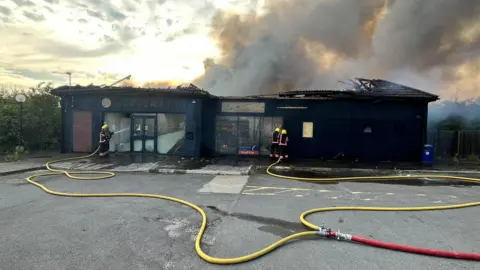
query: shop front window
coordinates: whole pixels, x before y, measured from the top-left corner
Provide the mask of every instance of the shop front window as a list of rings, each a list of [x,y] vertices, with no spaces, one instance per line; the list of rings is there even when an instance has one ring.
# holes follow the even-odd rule
[[[253,155],[259,155],[260,153],[261,121],[262,123],[263,118],[259,117],[239,117],[238,126],[239,133],[238,135],[239,145],[238,154]]]
[[[185,114],[167,114],[161,113],[157,115],[157,152],[161,154],[181,155],[184,151],[185,127],[185,122],[186,118]]]
[[[124,113],[105,113],[105,121],[109,126],[111,131],[115,133],[110,141],[110,152],[129,152],[131,148],[130,145],[130,138],[131,132],[130,128],[131,120],[128,114]]]
[[[219,116],[216,120],[216,149],[218,153],[223,154],[235,154],[238,148],[238,126],[237,128],[238,117],[234,116]]]
[[[270,146],[272,138],[272,134],[276,128],[280,128],[280,130],[283,126],[283,121],[282,117],[264,117],[263,119],[262,132],[260,146],[260,154],[263,155],[268,155],[270,152]]]
[[[282,117],[276,117],[232,116],[218,116],[216,120],[216,152],[220,154],[262,155],[265,155],[269,154],[269,148],[271,140],[271,135],[275,128],[282,128]]]

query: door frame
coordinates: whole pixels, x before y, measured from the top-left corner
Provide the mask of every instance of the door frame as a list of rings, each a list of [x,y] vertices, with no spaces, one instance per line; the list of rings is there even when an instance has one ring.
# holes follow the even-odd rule
[[[131,151],[137,153],[157,153],[157,138],[158,133],[157,120],[157,114],[133,114],[132,112],[131,117],[131,137],[130,141],[131,145]],[[153,132],[153,136],[149,136],[145,134],[145,123],[147,119],[153,119],[154,123]],[[142,135],[135,135],[135,120],[141,119],[143,128],[142,131]],[[146,151],[146,140],[153,140],[154,142],[154,151],[150,152]],[[142,149],[139,151],[135,151],[134,144],[135,139],[136,140],[141,140],[142,142]]]

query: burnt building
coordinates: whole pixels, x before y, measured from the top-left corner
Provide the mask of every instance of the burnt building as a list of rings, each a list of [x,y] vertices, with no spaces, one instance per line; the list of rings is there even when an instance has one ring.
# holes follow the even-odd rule
[[[166,89],[116,88],[55,88],[54,93],[62,97],[63,121],[63,137],[62,148],[64,152],[88,152],[95,148],[100,126],[106,121],[117,134],[111,144],[111,151],[128,152],[147,152],[195,157],[225,155],[267,155],[272,131],[277,127],[285,128],[290,138],[290,157],[295,158],[313,158],[330,159],[341,156],[346,159],[369,161],[420,161],[421,150],[426,140],[428,103],[437,100],[438,96],[413,88],[383,80],[357,79],[349,90],[299,90],[270,95],[239,97],[219,97],[193,86]]]
[[[201,128],[201,116],[203,100],[211,98],[208,92],[200,89],[193,85],[184,87],[156,89],[149,88],[81,86],[71,87],[65,86],[52,90],[53,94],[61,97],[62,117],[62,152],[90,152],[98,147],[99,133],[102,125],[106,122],[115,133],[110,144],[110,151],[119,152],[153,153],[170,155],[191,156],[189,157],[200,156]]]

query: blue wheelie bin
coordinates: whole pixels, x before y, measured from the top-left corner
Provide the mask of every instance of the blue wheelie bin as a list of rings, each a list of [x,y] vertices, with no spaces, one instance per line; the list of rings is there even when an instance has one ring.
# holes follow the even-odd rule
[[[426,144],[428,145],[424,145],[422,153],[422,163],[425,165],[433,165],[434,159],[434,148],[432,145]]]

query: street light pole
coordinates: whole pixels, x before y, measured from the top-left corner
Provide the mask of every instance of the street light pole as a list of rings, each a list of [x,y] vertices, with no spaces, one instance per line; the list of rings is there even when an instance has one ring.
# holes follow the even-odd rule
[[[71,89],[71,79],[72,73],[70,72],[53,72],[51,73],[58,74],[65,74],[69,76],[69,89]]]
[[[71,77],[72,73],[70,72],[66,72],[67,75],[69,75],[69,89],[71,89]]]
[[[24,150],[22,137],[23,133],[23,104],[26,100],[26,99],[25,95],[21,94],[17,94],[15,98],[15,100],[19,103],[20,107],[20,127],[19,140],[19,144],[17,150],[20,150],[20,152],[24,152],[22,151]]]

